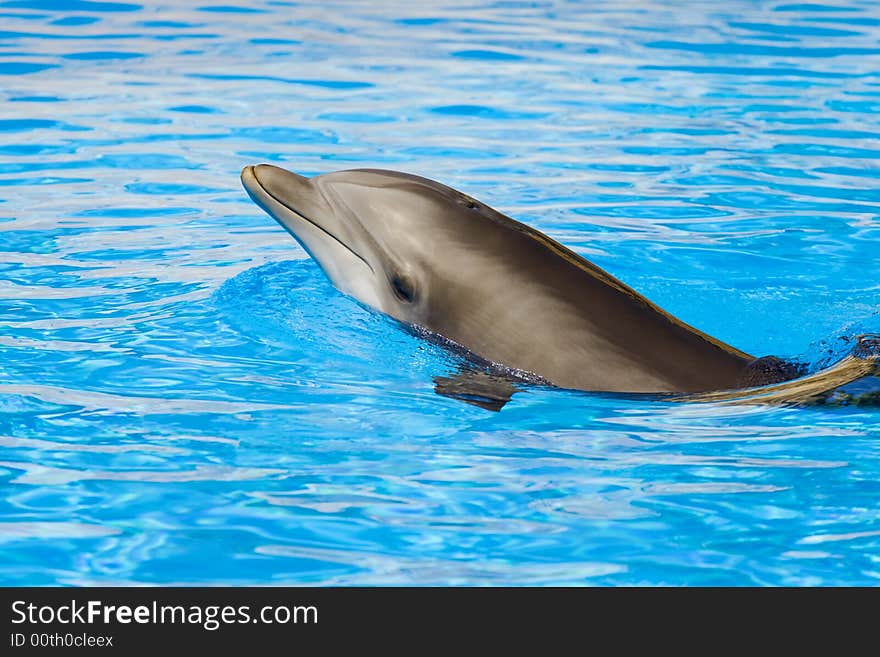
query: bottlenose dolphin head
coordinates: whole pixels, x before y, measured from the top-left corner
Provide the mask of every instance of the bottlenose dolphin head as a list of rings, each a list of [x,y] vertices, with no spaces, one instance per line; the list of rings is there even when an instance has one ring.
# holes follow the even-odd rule
[[[459,266],[462,253],[475,253],[468,225],[472,227],[478,211],[492,211],[466,195],[434,181],[398,172],[368,169],[341,171],[307,178],[272,165],[246,166],[241,175],[243,185],[252,199],[286,229],[317,262],[338,289],[365,304],[399,320],[433,330],[439,329],[434,320],[439,316],[448,317],[448,309],[437,310],[451,294],[474,294],[473,271],[467,279]]]

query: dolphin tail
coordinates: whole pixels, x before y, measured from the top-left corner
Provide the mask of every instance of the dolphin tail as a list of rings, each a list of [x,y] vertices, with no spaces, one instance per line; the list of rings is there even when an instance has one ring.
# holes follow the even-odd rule
[[[682,401],[746,404],[795,405],[809,405],[820,404],[838,406],[869,406],[880,405],[880,335],[860,335],[855,347],[849,355],[827,368],[803,377],[771,385],[734,390],[703,393],[675,398]]]

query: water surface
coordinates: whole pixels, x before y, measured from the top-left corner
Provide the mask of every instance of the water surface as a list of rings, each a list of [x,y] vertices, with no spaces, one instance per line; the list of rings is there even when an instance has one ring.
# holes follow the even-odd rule
[[[268,161],[308,175],[361,166],[401,169],[443,181],[560,240],[685,321],[748,352],[798,358],[814,366],[845,353],[856,333],[880,330],[880,111],[880,5],[874,1],[808,5],[782,2],[377,2],[169,4],[87,1],[0,0],[0,583],[7,585],[82,584],[507,584],[872,585],[880,576],[880,423],[877,409],[798,409],[675,404],[539,389],[518,395],[498,414],[434,395],[432,377],[454,371],[449,355],[337,293],[291,238],[247,199],[237,179],[243,165]]]

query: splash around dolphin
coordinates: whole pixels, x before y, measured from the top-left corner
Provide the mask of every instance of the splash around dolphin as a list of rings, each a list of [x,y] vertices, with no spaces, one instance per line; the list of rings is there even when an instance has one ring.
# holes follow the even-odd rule
[[[441,338],[475,356],[484,366],[437,379],[438,392],[491,408],[502,405],[517,388],[493,367],[498,366],[513,377],[570,389],[601,392],[659,394],[708,401],[745,398],[741,391],[781,385],[786,402],[800,399],[790,388],[802,372],[794,365],[772,357],[756,358],[682,322],[597,266],[547,236],[458,191],[433,180],[401,172],[370,169],[340,171],[307,178],[270,164],[246,166],[240,176],[248,195],[302,245],[340,291],[409,326]],[[880,348],[850,359],[859,365],[838,367],[835,385],[876,374]],[[811,399],[823,388],[814,381],[820,373],[797,380],[812,380]]]

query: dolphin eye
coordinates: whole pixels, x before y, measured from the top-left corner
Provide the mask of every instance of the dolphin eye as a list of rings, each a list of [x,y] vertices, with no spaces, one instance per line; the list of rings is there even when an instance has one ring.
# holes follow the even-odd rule
[[[415,293],[413,283],[406,277],[397,273],[392,279],[391,283],[395,296],[403,302],[410,303],[414,300]]]

